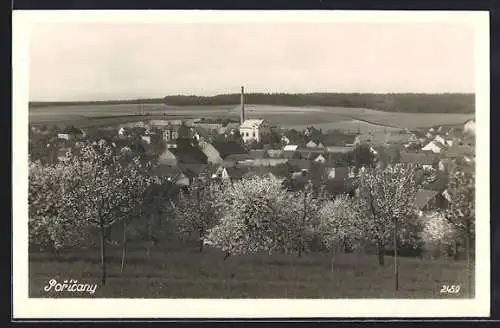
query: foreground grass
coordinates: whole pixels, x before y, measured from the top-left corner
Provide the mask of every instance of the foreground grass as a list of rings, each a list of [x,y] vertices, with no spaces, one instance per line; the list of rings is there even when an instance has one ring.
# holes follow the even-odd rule
[[[461,261],[428,260],[404,258],[400,259],[400,290],[395,295],[393,275],[394,269],[391,257],[386,257],[386,264],[383,268],[378,265],[376,256],[353,254],[340,254],[332,265],[331,256],[327,254],[306,254],[300,258],[295,255],[263,254],[230,257],[224,261],[221,252],[209,248],[201,253],[194,249],[174,250],[163,247],[152,249],[148,258],[145,247],[136,246],[128,251],[125,269],[120,273],[121,260],[119,248],[110,250],[108,258],[108,281],[104,287],[99,281],[100,263],[97,251],[72,251],[55,256],[48,253],[31,253],[29,261],[30,266],[29,289],[30,297],[84,297],[167,298],[370,298],[458,298],[467,297],[466,270],[465,263]],[[61,282],[66,279],[76,279],[81,283],[99,284],[95,294],[43,291],[44,286],[53,278]],[[441,285],[461,285],[459,294],[440,294]]]

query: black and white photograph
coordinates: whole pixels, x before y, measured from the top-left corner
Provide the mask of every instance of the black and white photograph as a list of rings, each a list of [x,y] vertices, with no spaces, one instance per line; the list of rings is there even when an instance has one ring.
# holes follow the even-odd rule
[[[95,11],[13,12],[13,221],[13,282],[14,314],[27,317],[226,317],[489,316],[490,271],[489,126],[489,21],[488,12],[371,12],[141,11],[117,12]]]

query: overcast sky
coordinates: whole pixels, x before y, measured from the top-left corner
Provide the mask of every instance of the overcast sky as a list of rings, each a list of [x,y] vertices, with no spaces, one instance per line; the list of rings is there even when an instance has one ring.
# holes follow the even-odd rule
[[[211,95],[223,93],[238,93],[241,85],[251,92],[474,92],[474,31],[472,25],[453,23],[315,23],[217,23],[166,23],[162,24],[128,23],[38,23],[32,31],[30,58],[30,100],[49,101],[94,100],[142,98],[181,94]]]

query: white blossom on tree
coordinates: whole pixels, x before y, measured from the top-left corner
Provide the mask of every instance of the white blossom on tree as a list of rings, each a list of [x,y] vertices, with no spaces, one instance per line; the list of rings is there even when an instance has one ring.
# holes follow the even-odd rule
[[[364,169],[359,178],[359,195],[355,203],[356,218],[363,227],[365,237],[378,248],[380,266],[384,264],[384,256],[385,248],[397,237],[398,242],[411,243],[405,239],[418,238],[418,235],[413,227],[417,224],[415,216],[415,209],[414,202],[418,187],[416,179],[416,169],[413,165],[397,164],[383,170],[372,168]],[[393,235],[396,230],[396,237]]]
[[[423,222],[423,228],[421,233],[421,237],[427,251],[435,255],[439,255],[447,253],[449,247],[450,247],[455,243],[457,235],[456,228],[446,219],[442,213],[436,211],[426,215],[422,218]]]
[[[290,227],[291,221],[297,218],[293,205],[293,194],[287,192],[282,185],[282,181],[273,177],[254,177],[247,179],[243,179],[232,184],[227,184],[222,188],[217,201],[217,211],[220,217],[220,222],[210,230],[207,239],[213,246],[225,251],[227,256],[231,254],[241,254],[262,251],[272,252],[277,251],[284,251],[293,245],[293,238]]]
[[[175,206],[174,212],[180,232],[191,234],[195,233],[199,241],[200,252],[203,251],[204,240],[208,229],[212,227],[217,223],[216,208],[216,198],[220,191],[219,185],[208,179],[203,179],[199,178],[194,180],[188,188],[187,193],[181,192],[178,200]]]
[[[101,139],[98,143],[83,146],[77,154],[71,154],[57,166],[56,171],[61,170],[64,177],[61,182],[54,182],[48,186],[53,186],[59,192],[60,198],[52,203],[52,209],[48,212],[55,218],[51,221],[65,234],[66,230],[61,228],[73,225],[76,229],[91,227],[97,228],[101,237],[101,282],[106,283],[105,238],[106,229],[129,216],[132,210],[140,204],[145,190],[150,183],[150,179],[144,175],[138,160],[134,159],[128,162],[121,162],[114,148]],[[32,171],[33,182],[38,171]],[[41,191],[32,190],[31,194],[40,194]],[[36,200],[32,199],[31,204],[37,204]]]
[[[338,252],[344,247],[345,243],[355,246],[363,236],[363,229],[358,220],[356,220],[356,213],[353,207],[353,202],[347,195],[341,194],[334,199],[326,201],[323,205],[320,211],[321,224],[320,229],[323,241],[327,248],[334,253]]]

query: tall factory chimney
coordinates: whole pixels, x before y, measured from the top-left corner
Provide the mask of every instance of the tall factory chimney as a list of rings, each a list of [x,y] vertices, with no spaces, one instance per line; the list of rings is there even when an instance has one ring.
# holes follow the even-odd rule
[[[241,98],[240,103],[241,107],[240,118],[240,125],[241,123],[242,125],[246,118],[245,117],[244,99],[244,88],[242,85],[241,90]]]

